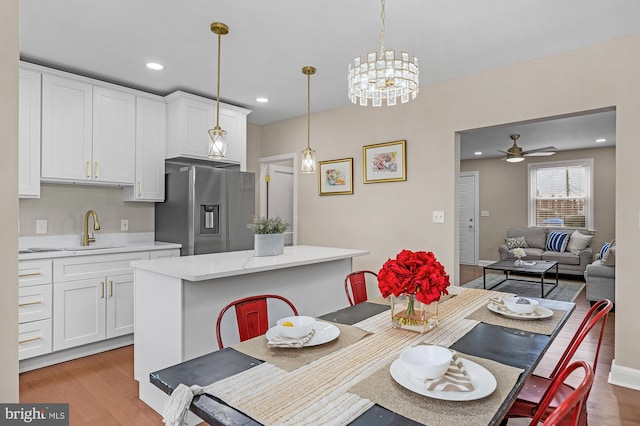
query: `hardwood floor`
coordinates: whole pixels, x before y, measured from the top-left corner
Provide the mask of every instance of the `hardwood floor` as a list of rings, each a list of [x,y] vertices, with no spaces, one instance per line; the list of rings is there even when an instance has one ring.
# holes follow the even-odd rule
[[[20,402],[65,402],[70,404],[70,425],[163,425],[161,416],[138,399],[138,384],[133,378],[133,346],[118,349],[21,374],[20,379]],[[614,340],[615,312],[609,315],[596,374],[596,379],[590,395],[588,405],[589,421],[592,426],[640,426],[640,391],[609,385],[606,381],[613,357]],[[551,347],[535,372],[548,375],[589,308],[584,292],[576,300],[577,307],[569,321]],[[461,266],[461,282],[467,282],[482,275],[482,267]],[[585,344],[587,351],[593,344]],[[514,425],[523,423],[511,421]]]
[[[614,354],[614,343],[615,311],[609,314],[601,348],[593,386],[588,401],[588,416],[589,424],[593,426],[636,426],[640,425],[640,391],[607,384],[608,375]],[[575,301],[576,307],[575,311],[549,349],[535,371],[536,374],[548,376],[553,369],[590,307],[583,290]],[[591,363],[593,358],[589,351],[594,349],[598,337],[595,332],[584,341],[580,351],[576,353],[575,359],[584,359]],[[465,283],[482,276],[482,267],[460,265],[460,284]],[[527,424],[520,421],[512,420],[508,424],[518,425]]]

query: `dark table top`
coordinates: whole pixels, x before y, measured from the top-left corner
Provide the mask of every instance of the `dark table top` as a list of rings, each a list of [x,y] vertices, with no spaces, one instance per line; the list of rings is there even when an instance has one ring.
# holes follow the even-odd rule
[[[453,349],[471,355],[494,360],[501,363],[524,369],[517,383],[496,414],[490,424],[498,424],[515,399],[525,380],[533,371],[553,340],[575,308],[575,304],[538,298],[540,304],[549,308],[567,311],[551,336],[480,323],[450,347]],[[258,365],[263,361],[248,356],[230,348],[225,348],[150,374],[150,382],[169,395],[180,384],[205,386]],[[261,425],[259,423],[213,396],[204,394],[193,398],[190,410],[211,425]],[[366,302],[323,315],[320,319],[351,325],[389,309],[386,305]],[[376,404],[350,424],[363,426],[380,425],[418,425],[420,424],[377,405]]]
[[[559,263],[556,261],[549,261],[535,260],[536,263],[533,265],[526,265],[518,266],[514,265],[515,259],[506,259],[484,266],[483,269],[508,271],[520,272],[539,273],[543,273],[548,271]]]

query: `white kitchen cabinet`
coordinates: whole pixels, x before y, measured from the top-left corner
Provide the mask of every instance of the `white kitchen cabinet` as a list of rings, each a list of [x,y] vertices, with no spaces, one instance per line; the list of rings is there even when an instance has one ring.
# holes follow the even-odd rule
[[[56,351],[132,333],[134,321],[133,314],[133,278],[131,261],[149,259],[149,251],[123,253],[61,258],[53,260],[53,350]]]
[[[43,180],[64,181],[90,181],[92,176],[92,86],[86,83],[54,75],[43,74],[42,79],[42,172],[41,176]]]
[[[20,261],[18,267],[18,352],[20,360],[26,359],[52,352],[52,261],[48,259]]]
[[[215,126],[216,101],[178,91],[164,97],[167,104],[167,158],[185,157],[208,160],[209,130]],[[228,151],[225,160],[211,160],[217,162],[239,165],[241,171],[246,171],[246,139],[247,115],[252,111],[228,104],[220,103],[219,123],[221,128],[227,132]]]
[[[20,198],[40,198],[40,175],[41,113],[41,73],[20,68],[19,73],[19,163],[18,167],[19,173],[19,189],[18,194]]]
[[[136,99],[134,95],[120,91],[97,86],[93,86],[93,136],[92,177],[93,181],[128,184],[133,184],[135,176],[135,165]]]
[[[165,168],[166,138],[166,105],[163,100],[153,100],[137,96],[136,103],[136,142],[135,165],[135,186],[123,187],[123,201],[143,201],[160,202],[164,201],[165,191],[165,182],[164,178]]]
[[[162,250],[152,251],[150,253],[150,259],[168,258],[171,257],[179,257],[180,255],[180,249],[170,249],[166,250]]]
[[[53,336],[53,350],[59,350],[95,342],[110,338],[132,333],[134,328],[133,307],[133,274],[127,274],[56,283],[54,287]]]
[[[42,77],[42,180],[52,182],[73,182],[103,184],[134,184],[135,142],[135,96],[126,92],[93,85],[85,81],[45,73]]]

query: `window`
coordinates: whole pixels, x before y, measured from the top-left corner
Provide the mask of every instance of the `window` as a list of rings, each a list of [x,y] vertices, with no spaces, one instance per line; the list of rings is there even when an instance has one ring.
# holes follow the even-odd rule
[[[593,159],[584,159],[582,160],[534,163],[528,165],[529,179],[529,226],[563,226],[593,229],[593,183]]]

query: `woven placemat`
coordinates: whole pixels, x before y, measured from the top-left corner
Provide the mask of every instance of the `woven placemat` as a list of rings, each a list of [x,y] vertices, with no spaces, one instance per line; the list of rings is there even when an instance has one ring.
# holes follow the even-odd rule
[[[432,426],[471,425],[489,424],[524,370],[499,363],[491,360],[460,354],[461,357],[473,361],[489,370],[497,380],[497,389],[490,395],[481,399],[470,401],[449,401],[430,398],[413,392],[399,385],[392,377],[390,373],[390,362],[370,376],[349,388],[348,392],[354,393],[375,403],[391,411],[418,422]]]
[[[552,317],[541,319],[531,319],[523,320],[508,318],[498,313],[492,312],[486,305],[479,308],[467,316],[466,319],[476,320],[488,324],[517,329],[540,334],[551,335],[558,324],[567,312],[563,310],[552,309],[553,313]]]
[[[321,345],[299,348],[269,348],[267,345],[267,340],[265,336],[259,336],[231,346],[234,349],[245,354],[270,363],[287,371],[292,371],[302,366],[312,362],[351,344],[358,341],[371,333],[354,326],[335,323],[331,323],[340,329],[340,334],[337,339]]]

